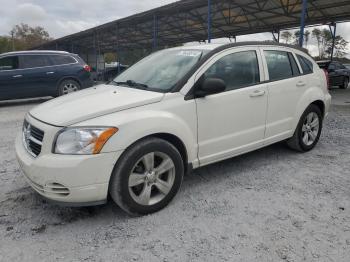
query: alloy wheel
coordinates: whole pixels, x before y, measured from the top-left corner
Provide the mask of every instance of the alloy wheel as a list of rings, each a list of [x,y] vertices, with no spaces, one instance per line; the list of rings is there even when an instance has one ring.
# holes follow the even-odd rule
[[[78,91],[80,89],[73,83],[66,83],[63,87],[62,92],[64,95]]]
[[[316,140],[319,132],[320,127],[320,123],[318,115],[314,112],[310,112],[306,117],[302,127],[302,140],[305,145],[309,146],[313,144]]]
[[[149,206],[157,203],[164,199],[169,193],[174,185],[175,177],[175,166],[173,160],[166,154],[159,152],[152,152],[145,155],[138,160],[130,173],[128,182],[129,192],[134,201],[141,205]]]

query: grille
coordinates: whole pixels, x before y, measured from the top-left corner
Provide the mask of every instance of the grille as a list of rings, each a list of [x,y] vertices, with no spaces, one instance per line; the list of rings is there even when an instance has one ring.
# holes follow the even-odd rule
[[[24,145],[27,150],[33,157],[37,157],[41,152],[43,138],[45,133],[41,130],[35,127],[30,124],[25,120],[23,126],[23,141]]]

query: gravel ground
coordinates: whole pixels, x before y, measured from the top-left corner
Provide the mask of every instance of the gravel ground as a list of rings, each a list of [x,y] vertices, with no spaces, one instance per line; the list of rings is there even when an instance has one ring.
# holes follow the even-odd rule
[[[335,99],[318,146],[312,152],[301,154],[288,150],[282,143],[197,170],[186,176],[181,190],[172,203],[162,211],[152,215],[136,218],[129,217],[112,202],[102,206],[85,208],[67,208],[54,206],[41,199],[25,182],[15,158],[14,139],[21,126],[24,114],[39,101],[0,104],[0,261],[222,261],[350,261],[350,113],[350,90],[343,91],[333,90]]]

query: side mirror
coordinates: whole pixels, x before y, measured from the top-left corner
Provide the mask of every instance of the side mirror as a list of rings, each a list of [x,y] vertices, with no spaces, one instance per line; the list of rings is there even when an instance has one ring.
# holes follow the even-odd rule
[[[226,86],[225,82],[221,79],[217,78],[206,78],[202,83],[196,90],[195,93],[195,97],[204,97],[208,95],[219,93],[225,91],[226,87]]]

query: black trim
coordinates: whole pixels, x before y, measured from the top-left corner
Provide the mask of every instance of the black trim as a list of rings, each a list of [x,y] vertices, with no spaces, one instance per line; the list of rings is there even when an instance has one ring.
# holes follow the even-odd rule
[[[107,199],[98,201],[86,202],[68,202],[53,200],[46,197],[40,194],[39,195],[39,196],[49,203],[63,207],[80,207],[93,206],[102,205],[107,203]]]
[[[227,49],[235,47],[248,46],[256,46],[260,47],[267,46],[286,47],[298,50],[303,52],[307,55],[307,50],[299,47],[300,46],[296,46],[287,44],[272,42],[267,42],[251,41],[249,42],[243,42],[226,44],[218,47],[212,50],[201,58],[201,60],[173,87],[170,91],[171,93],[179,92],[188,81],[193,74],[206,62],[214,55],[218,53]],[[190,92],[194,91],[193,90],[193,86],[185,97],[185,101],[190,99],[186,96],[191,96]]]

